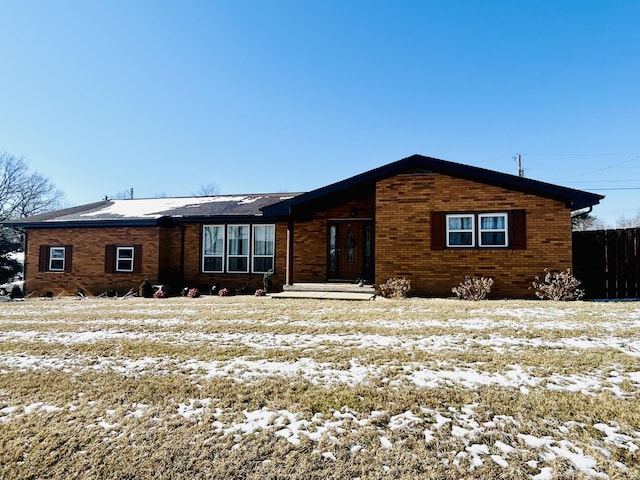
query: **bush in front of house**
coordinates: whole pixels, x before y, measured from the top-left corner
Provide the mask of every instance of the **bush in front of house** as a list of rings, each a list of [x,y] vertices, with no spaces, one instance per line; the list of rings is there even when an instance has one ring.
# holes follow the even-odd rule
[[[548,299],[558,301],[570,301],[579,300],[584,297],[585,291],[578,287],[581,285],[581,281],[575,278],[569,268],[565,271],[552,271],[545,268],[545,274],[542,280],[536,275],[531,287],[535,290],[536,297],[543,299]]]
[[[461,300],[472,301],[478,301],[486,299],[491,290],[494,280],[491,278],[482,276],[480,277],[475,277],[465,276],[465,280],[456,287],[452,287],[452,292],[456,294],[457,298]]]
[[[9,296],[11,299],[22,298],[24,297],[24,294],[21,288],[17,285],[13,285],[13,286],[10,293],[9,292]]]
[[[270,270],[269,271],[264,273],[263,276],[263,288],[264,292],[270,292],[272,288],[272,280],[273,272],[274,271]]]
[[[146,277],[140,285],[139,290],[139,296],[141,297],[148,298],[152,298],[154,293],[153,291],[153,287],[149,281]]]
[[[411,283],[410,280],[404,277],[400,278],[392,277],[383,284],[379,284],[379,288],[381,295],[385,298],[390,298],[397,299],[406,298],[411,287]]]

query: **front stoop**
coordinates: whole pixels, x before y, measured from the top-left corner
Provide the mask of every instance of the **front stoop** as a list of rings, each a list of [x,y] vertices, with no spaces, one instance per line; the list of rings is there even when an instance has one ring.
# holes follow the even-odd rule
[[[296,283],[296,284],[284,286],[284,292],[269,295],[274,298],[298,298],[321,299],[360,300],[371,300],[375,298],[375,288],[371,285],[367,285],[361,286],[357,284],[347,283]]]

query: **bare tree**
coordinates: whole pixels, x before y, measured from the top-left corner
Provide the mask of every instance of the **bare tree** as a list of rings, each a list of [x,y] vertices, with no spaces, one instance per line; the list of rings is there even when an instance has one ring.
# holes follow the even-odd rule
[[[605,229],[605,224],[601,220],[587,212],[581,213],[572,217],[572,231],[583,231],[598,230]]]
[[[206,184],[202,184],[197,192],[192,192],[192,195],[197,196],[208,196],[217,195],[219,192],[219,186],[214,182]]]
[[[27,161],[21,157],[16,157],[5,152],[0,152],[0,221],[26,217],[53,210],[60,207],[63,195],[50,181],[38,172],[29,172]]]
[[[635,216],[636,217],[628,218],[622,216],[616,220],[616,228],[627,228],[640,227],[640,209]]]
[[[64,195],[49,180],[39,173],[29,171],[27,161],[22,157],[16,157],[6,152],[0,151],[0,222],[40,214],[60,207]],[[22,247],[18,234],[13,229],[0,227],[0,284],[15,279],[18,273],[23,269],[18,259],[17,253]]]

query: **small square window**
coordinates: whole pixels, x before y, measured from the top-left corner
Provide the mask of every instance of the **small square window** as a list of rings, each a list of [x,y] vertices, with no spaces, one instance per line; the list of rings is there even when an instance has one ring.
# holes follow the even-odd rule
[[[484,247],[508,247],[507,214],[479,214],[479,246]]]
[[[116,272],[133,272],[134,258],[134,247],[116,247]]]
[[[446,220],[447,236],[446,238],[448,247],[473,247],[475,243],[474,215],[447,215]]]
[[[65,269],[65,247],[50,247],[49,264],[49,271],[63,272]]]

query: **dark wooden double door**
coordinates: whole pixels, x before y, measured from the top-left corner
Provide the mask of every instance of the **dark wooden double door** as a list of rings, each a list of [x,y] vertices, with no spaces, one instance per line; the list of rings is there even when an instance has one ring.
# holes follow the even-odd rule
[[[328,221],[327,242],[327,271],[329,280],[353,281],[357,280],[374,281],[374,242],[373,221],[369,220]]]

